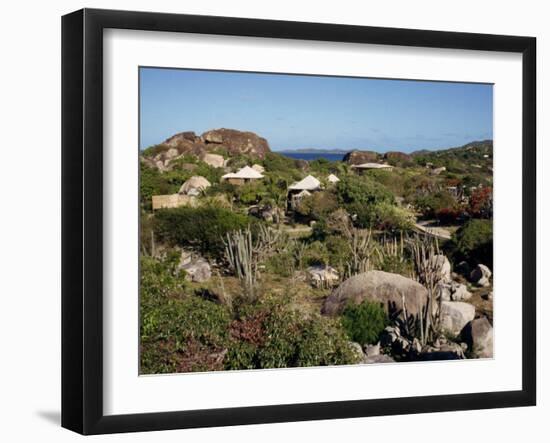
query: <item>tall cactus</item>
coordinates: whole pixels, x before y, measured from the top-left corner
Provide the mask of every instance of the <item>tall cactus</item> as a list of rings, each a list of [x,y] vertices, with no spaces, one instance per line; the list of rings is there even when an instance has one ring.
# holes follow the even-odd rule
[[[362,230],[352,227],[348,232],[347,236],[349,241],[350,257],[346,265],[346,272],[348,277],[365,272],[372,269],[372,264],[371,257],[375,249],[372,242],[372,234],[371,230]]]
[[[247,298],[252,299],[255,297],[255,291],[257,280],[257,255],[253,244],[251,231],[248,227],[244,232],[240,230],[227,233],[225,242],[225,253],[230,267],[240,281]]]
[[[240,282],[246,297],[250,300],[256,298],[256,291],[259,273],[258,271],[259,263],[265,260],[280,250],[281,246],[286,242],[286,236],[280,231],[261,225],[260,226],[255,242],[249,226],[246,230],[240,230],[227,233],[224,240],[225,250],[225,255],[231,271],[236,275]]]
[[[443,262],[437,259],[436,255],[439,255],[439,247],[437,239],[430,236],[425,236],[422,240],[418,235],[409,242],[414,261],[416,276],[418,281],[425,286],[428,292],[428,299],[425,311],[420,317],[421,327],[421,343],[424,345],[432,340],[439,332],[440,324],[441,299],[437,297],[436,285],[442,279],[442,272]]]

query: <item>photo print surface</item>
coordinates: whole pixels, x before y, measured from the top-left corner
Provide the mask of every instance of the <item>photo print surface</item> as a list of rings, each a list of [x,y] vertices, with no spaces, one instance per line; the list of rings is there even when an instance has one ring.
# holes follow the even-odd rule
[[[147,374],[379,364],[493,358],[493,84],[141,67],[139,72],[140,292],[140,374]]]

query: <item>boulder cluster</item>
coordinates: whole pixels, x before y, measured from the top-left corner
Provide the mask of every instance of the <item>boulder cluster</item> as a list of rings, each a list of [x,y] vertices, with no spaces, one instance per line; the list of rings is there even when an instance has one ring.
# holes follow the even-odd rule
[[[271,151],[267,140],[252,132],[238,131],[239,130],[221,128],[208,131],[199,136],[191,131],[181,132],[170,137],[160,144],[154,147],[150,155],[143,156],[141,160],[150,166],[163,171],[169,170],[173,161],[186,155],[191,155],[195,156],[211,166],[220,168],[225,166],[225,157],[231,157],[241,155],[245,155],[261,159],[265,158],[266,154]]]
[[[411,338],[411,334],[405,334],[398,324],[386,327],[376,345],[360,344],[354,343],[354,348],[363,353],[362,359],[363,363],[379,363],[392,361],[396,358],[401,360],[416,361],[420,360],[463,359],[468,355],[474,355],[481,358],[491,358],[493,354],[493,329],[487,317],[477,316],[475,306],[467,302],[472,296],[467,285],[454,280],[449,260],[443,255],[438,255],[433,258],[438,261],[441,270],[440,279],[436,285],[438,305],[439,329],[442,334],[429,344],[422,345],[418,338]],[[428,290],[415,280],[396,274],[380,271],[369,271],[349,278],[336,287],[325,301],[321,313],[328,315],[339,315],[349,303],[359,304],[365,300],[380,303],[391,317],[398,316],[402,321],[418,317],[426,307],[428,296]],[[491,270],[483,265],[478,265],[470,275],[473,283],[479,286],[490,285]]]

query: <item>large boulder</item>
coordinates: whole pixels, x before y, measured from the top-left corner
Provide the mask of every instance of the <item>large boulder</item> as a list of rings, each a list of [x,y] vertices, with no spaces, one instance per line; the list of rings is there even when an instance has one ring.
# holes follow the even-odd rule
[[[475,307],[469,303],[450,301],[441,301],[440,323],[442,330],[447,332],[455,336],[458,336],[467,324],[475,318]]]
[[[346,153],[342,160],[351,165],[357,165],[365,163],[373,162],[377,162],[381,156],[379,153],[372,151],[360,151],[357,150]]]
[[[223,143],[223,135],[218,132],[214,130],[215,131],[209,131],[203,134],[202,136],[204,140],[208,143],[212,143],[219,144]]]
[[[478,264],[470,273],[470,280],[479,286],[485,287],[490,286],[490,278],[492,274],[491,270],[487,266],[482,264]]]
[[[215,168],[220,168],[224,167],[224,163],[225,161],[223,156],[218,154],[205,153],[202,157],[201,160],[207,164]]]
[[[206,260],[201,257],[196,257],[186,250],[182,251],[179,264],[178,269],[185,271],[185,279],[189,281],[200,283],[204,282],[210,279],[212,274],[210,264]]]
[[[242,154],[258,158],[263,159],[270,150],[267,140],[252,132],[244,132],[232,129],[221,128],[205,132],[201,135],[207,145],[211,144],[223,146],[230,156]]]
[[[166,160],[164,161],[173,159],[179,156],[179,151],[175,148],[171,148],[167,150],[164,155],[165,159]]]
[[[472,351],[480,358],[493,358],[493,329],[489,321],[485,316],[472,321],[466,325],[462,332],[462,338],[468,345],[471,351]]]
[[[414,280],[396,274],[380,271],[370,271],[354,276],[346,280],[334,290],[324,303],[322,310],[323,314],[334,315],[341,313],[348,303],[359,304],[365,300],[381,303],[387,312],[401,311],[403,307],[403,296],[408,316],[417,316],[426,304],[428,295],[426,288]]]

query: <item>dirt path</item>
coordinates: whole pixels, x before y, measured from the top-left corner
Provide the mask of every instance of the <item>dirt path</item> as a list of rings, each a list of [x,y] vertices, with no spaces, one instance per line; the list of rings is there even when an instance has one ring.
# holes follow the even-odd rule
[[[430,222],[428,221],[423,221],[415,223],[415,228],[420,231],[429,235],[431,235],[440,239],[449,240],[451,239],[451,233],[447,230],[443,228],[435,226],[429,226]]]
[[[305,227],[300,227],[292,228],[282,227],[281,230],[294,237],[299,236],[306,236],[312,233],[312,229],[311,227],[303,226]]]

